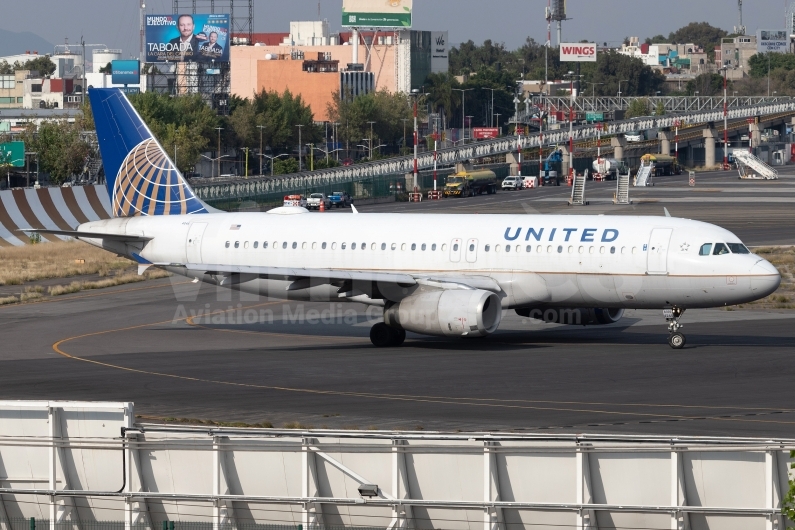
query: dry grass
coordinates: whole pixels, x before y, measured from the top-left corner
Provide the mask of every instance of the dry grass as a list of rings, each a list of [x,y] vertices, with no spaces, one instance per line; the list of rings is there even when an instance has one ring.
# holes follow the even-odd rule
[[[85,290],[98,289],[153,279],[161,278],[170,276],[169,272],[156,269],[150,270],[139,276],[135,273],[122,274],[110,277],[106,279],[98,281],[74,281],[67,285],[57,285],[48,288],[48,295],[55,296],[73,293]]]
[[[748,307],[752,308],[777,309],[795,309],[795,247],[790,246],[788,247],[761,247],[753,249],[754,253],[766,259],[778,269],[781,275],[781,284],[777,291],[771,295],[765,298],[751,303],[738,306],[738,308]]]
[[[27,282],[53,278],[67,278],[73,276],[95,274],[106,276],[135,265],[132,261],[79,241],[59,241],[25,246],[0,248],[0,285],[20,285]]]

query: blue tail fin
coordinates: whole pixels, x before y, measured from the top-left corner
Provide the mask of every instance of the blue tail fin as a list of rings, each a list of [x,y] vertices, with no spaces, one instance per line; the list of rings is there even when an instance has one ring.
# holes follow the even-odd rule
[[[106,185],[111,199],[113,217],[123,217],[147,215],[175,215],[201,213],[208,213],[208,209],[196,196],[122,91],[118,89],[93,89],[88,90],[106,177]]]

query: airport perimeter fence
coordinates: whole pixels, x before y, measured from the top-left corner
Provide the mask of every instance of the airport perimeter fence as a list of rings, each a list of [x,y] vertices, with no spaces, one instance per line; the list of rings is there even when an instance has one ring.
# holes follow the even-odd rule
[[[240,521],[216,524],[212,522],[178,521],[162,521],[153,525],[136,523],[128,525],[123,521],[81,521],[71,520],[59,522],[52,526],[48,519],[24,518],[0,518],[0,530],[304,530],[304,526],[300,524],[284,524],[280,525],[248,523]],[[311,530],[385,530],[385,527],[369,527],[334,525],[311,524]]]

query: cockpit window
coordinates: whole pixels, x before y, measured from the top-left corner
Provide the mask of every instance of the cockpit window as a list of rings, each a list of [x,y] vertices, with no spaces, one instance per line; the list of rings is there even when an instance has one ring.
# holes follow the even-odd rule
[[[743,244],[739,243],[729,243],[727,244],[733,254],[749,254],[750,252]]]
[[[703,244],[700,248],[699,255],[702,256],[707,256],[711,254],[712,247],[712,243],[705,243],[707,244]]]
[[[730,254],[730,251],[726,244],[722,243],[716,243],[714,248],[713,255],[719,255]]]

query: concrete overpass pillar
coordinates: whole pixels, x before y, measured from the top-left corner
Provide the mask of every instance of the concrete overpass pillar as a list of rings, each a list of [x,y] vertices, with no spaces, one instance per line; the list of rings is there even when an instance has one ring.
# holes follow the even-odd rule
[[[618,161],[622,161],[624,158],[624,149],[627,144],[626,140],[623,136],[611,138],[611,145],[614,149],[614,158]]]
[[[717,132],[713,129],[704,129],[703,133],[705,148],[705,168],[714,168],[716,164],[716,153],[715,140],[717,136]]]
[[[750,149],[754,149],[760,146],[761,140],[761,129],[759,123],[751,123],[749,126]]]
[[[661,154],[670,155],[671,149],[671,143],[675,138],[674,132],[670,131],[658,131],[658,138],[661,143]]]
[[[518,161],[518,154],[512,151],[506,154],[506,161],[509,165],[509,175],[514,176],[518,175],[519,164]]]

